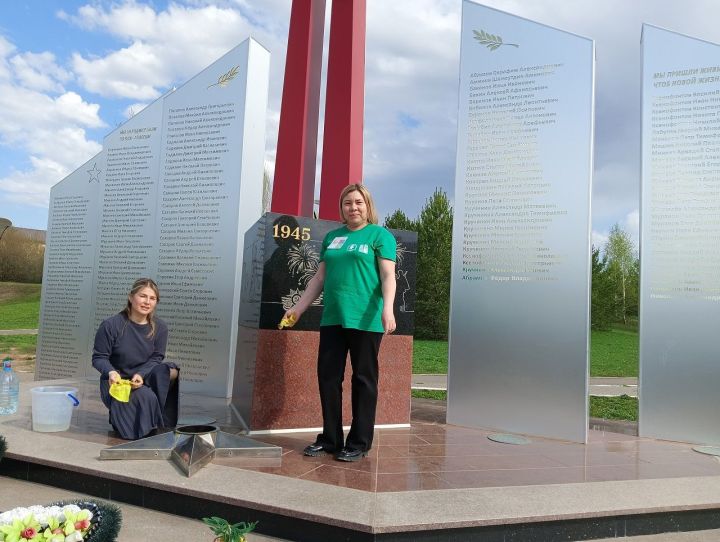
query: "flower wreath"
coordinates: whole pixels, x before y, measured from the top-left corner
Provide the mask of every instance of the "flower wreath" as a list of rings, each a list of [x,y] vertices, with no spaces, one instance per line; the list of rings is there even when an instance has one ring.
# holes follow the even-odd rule
[[[0,541],[5,542],[112,542],[116,540],[121,524],[121,513],[118,507],[107,503],[83,500],[59,501],[49,506],[19,507],[0,514]]]

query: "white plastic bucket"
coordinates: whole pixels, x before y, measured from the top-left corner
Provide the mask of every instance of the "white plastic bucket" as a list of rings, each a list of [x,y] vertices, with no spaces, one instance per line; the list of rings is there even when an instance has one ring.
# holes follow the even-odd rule
[[[32,420],[33,430],[39,432],[55,432],[69,429],[72,417],[73,407],[80,405],[77,396],[78,388],[63,386],[43,386],[31,388],[32,404]]]

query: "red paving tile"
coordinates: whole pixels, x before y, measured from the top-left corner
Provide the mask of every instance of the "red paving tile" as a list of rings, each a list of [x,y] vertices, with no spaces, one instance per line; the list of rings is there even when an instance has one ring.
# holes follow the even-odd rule
[[[325,464],[300,477],[301,479],[330,484],[343,487],[367,491],[376,491],[376,474],[371,472],[363,472],[356,470]]]
[[[582,482],[586,481],[586,473],[584,468],[575,467],[571,468],[562,467],[551,469],[515,469],[443,472],[439,473],[440,478],[455,488],[472,488],[506,486],[519,486],[545,484]]]

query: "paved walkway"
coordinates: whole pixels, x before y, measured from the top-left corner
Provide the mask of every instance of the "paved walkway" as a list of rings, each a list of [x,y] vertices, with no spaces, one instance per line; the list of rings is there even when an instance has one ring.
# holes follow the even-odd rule
[[[0,335],[38,335],[38,329],[12,329],[10,330],[0,330]]]
[[[605,377],[601,378],[590,378],[589,386],[590,390],[590,395],[597,396],[614,396],[627,395],[633,397],[637,397],[637,378],[612,378]],[[447,390],[447,374],[414,374],[412,377],[412,389],[425,390]]]

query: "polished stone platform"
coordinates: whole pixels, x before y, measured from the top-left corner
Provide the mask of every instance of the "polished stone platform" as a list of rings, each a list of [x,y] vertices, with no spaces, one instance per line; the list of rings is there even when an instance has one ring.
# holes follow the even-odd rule
[[[20,411],[14,416],[0,417],[0,433],[8,440],[8,452],[0,464],[0,475],[42,483],[193,518],[217,515],[235,521],[260,521],[258,532],[292,540],[428,540],[582,540],[647,533],[720,528],[720,461],[714,457],[693,452],[691,445],[594,430],[587,445],[531,437],[530,445],[499,444],[486,439],[489,432],[444,424],[444,404],[435,401],[413,400],[411,428],[379,429],[369,457],[357,463],[339,463],[330,456],[311,458],[302,456],[302,448],[314,439],[312,432],[262,435],[256,439],[283,447],[281,466],[242,466],[219,458],[189,479],[173,463],[164,461],[100,461],[101,449],[120,443],[107,424],[107,414],[98,397],[96,382],[54,381],[78,386],[81,401],[68,432],[36,433],[31,430],[30,387],[47,383],[22,382]],[[244,429],[224,401],[182,394],[180,415],[215,418],[222,431],[239,434]]]

